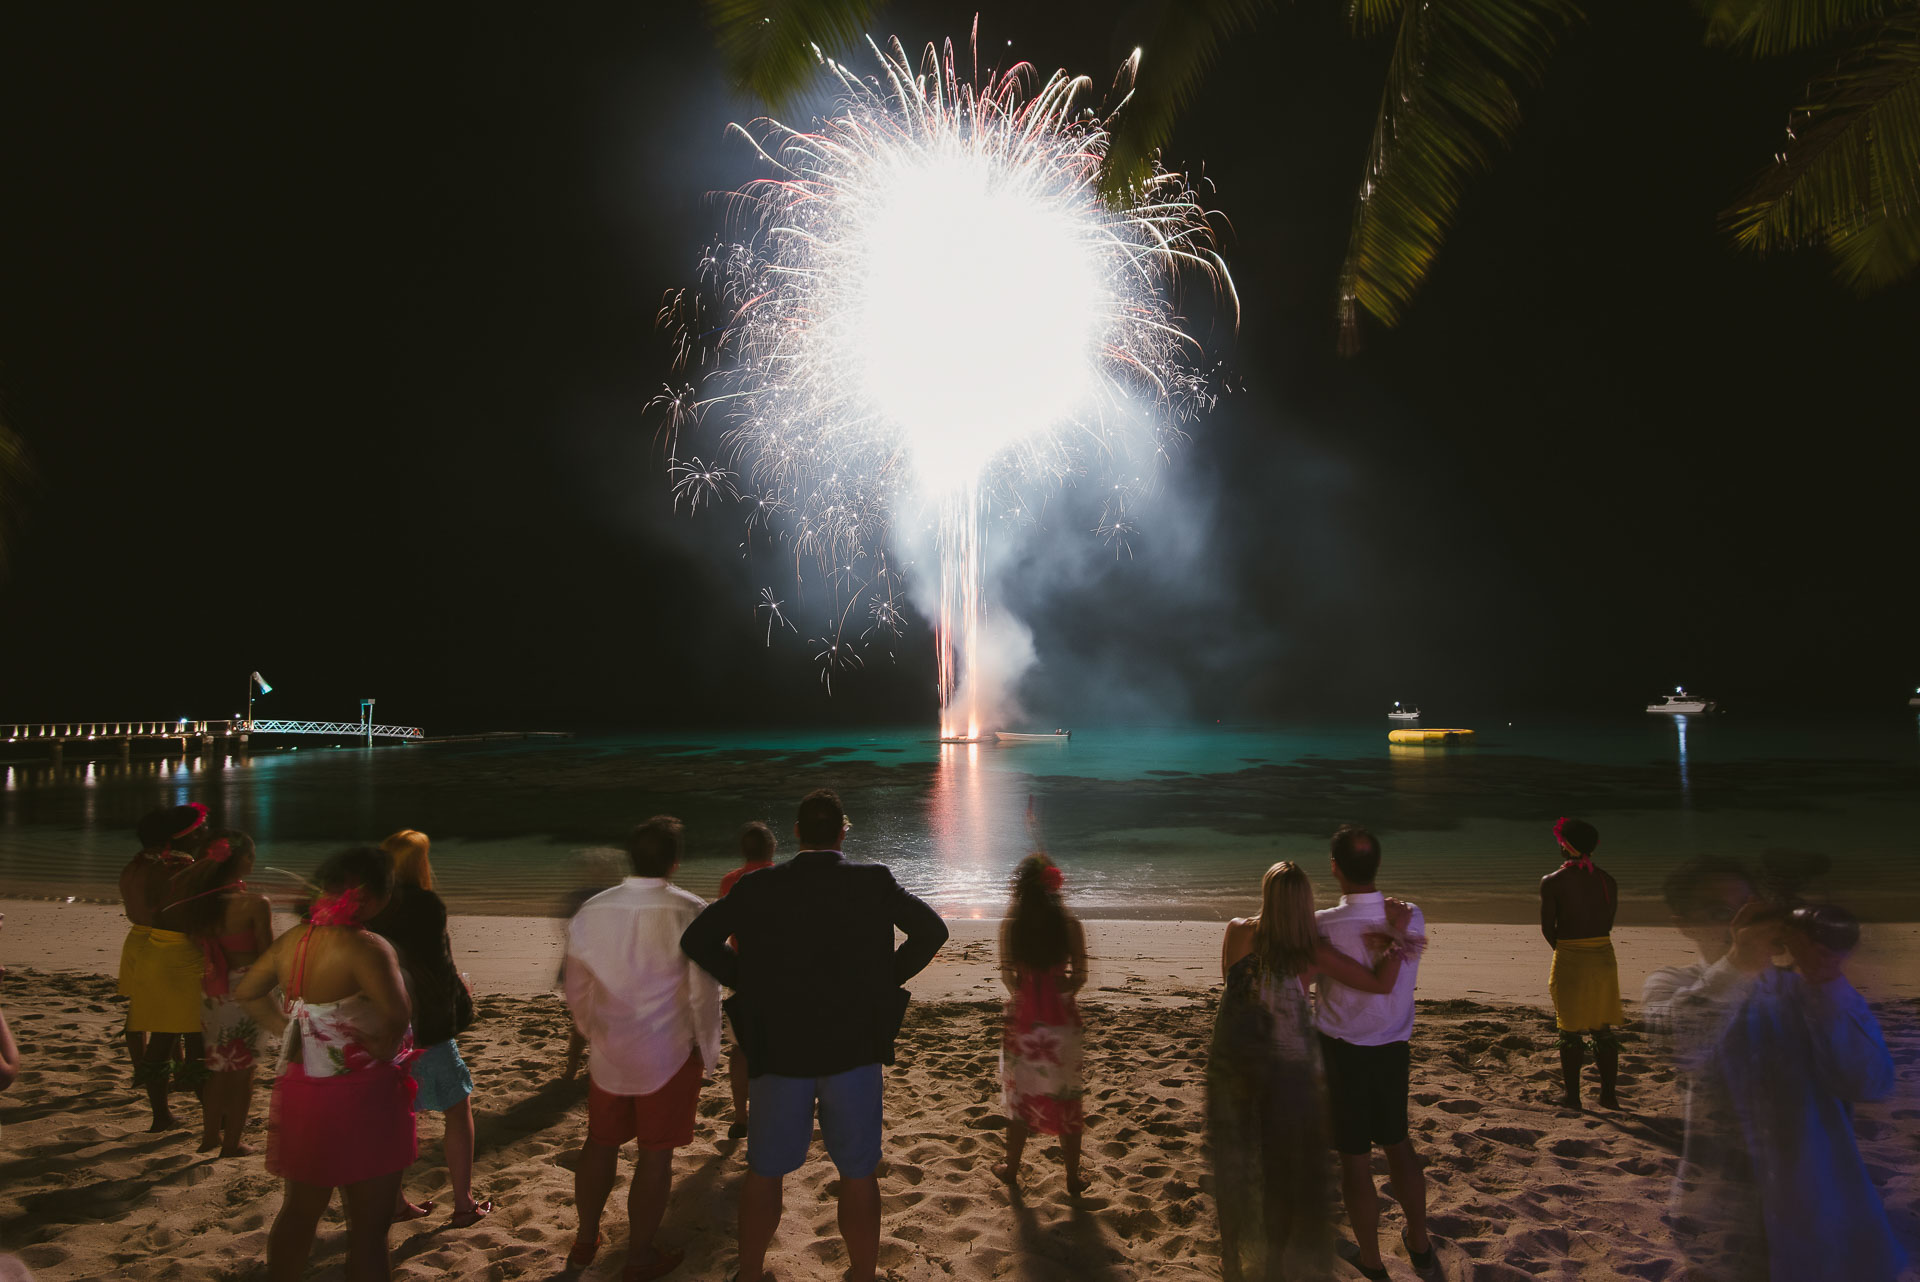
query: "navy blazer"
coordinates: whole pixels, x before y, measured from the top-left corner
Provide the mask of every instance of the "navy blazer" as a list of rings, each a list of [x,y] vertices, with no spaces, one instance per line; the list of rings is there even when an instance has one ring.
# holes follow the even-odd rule
[[[681,943],[686,954],[734,992],[726,1007],[753,1076],[823,1077],[874,1063],[890,1063],[908,995],[900,986],[924,969],[949,935],[946,925],[931,907],[899,886],[885,865],[848,862],[838,851],[812,850],[744,876],[727,895],[709,905],[684,931]],[[896,925],[907,937],[897,950],[893,944]]]

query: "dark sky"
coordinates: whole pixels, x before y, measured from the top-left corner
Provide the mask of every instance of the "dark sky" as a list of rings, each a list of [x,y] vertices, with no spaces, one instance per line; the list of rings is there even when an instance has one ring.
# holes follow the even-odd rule
[[[226,716],[254,667],[278,685],[261,714],[351,718],[358,695],[378,696],[381,718],[445,728],[923,721],[932,714],[932,658],[925,631],[826,698],[802,643],[763,645],[731,521],[674,517],[645,406],[667,373],[651,320],[663,288],[683,283],[718,216],[710,197],[756,172],[722,126],[753,111],[726,92],[696,6],[160,6],[131,4],[9,5],[0,14],[0,408],[38,463],[0,598],[3,716]],[[1086,571],[1058,590],[1035,571],[1007,588],[1033,623],[1041,663],[1025,692],[1038,717],[1079,723],[1120,716],[1274,717],[1371,713],[1392,697],[1475,710],[1616,711],[1680,680],[1743,707],[1894,706],[1919,675],[1912,490],[1920,472],[1912,399],[1920,288],[1858,302],[1831,284],[1818,254],[1756,262],[1728,250],[1714,217],[1775,147],[1800,67],[1755,67],[1703,49],[1685,7],[1647,0],[1601,4],[1566,44],[1515,151],[1479,185],[1409,322],[1349,360],[1333,353],[1332,294],[1386,48],[1345,38],[1333,5],[1295,0],[1227,53],[1168,156],[1213,178],[1246,315],[1229,359],[1245,389],[1197,425],[1127,562],[1066,528],[1060,560]],[[1086,3],[982,7],[985,43],[1105,79],[1134,40],[1135,12]],[[911,44],[966,30],[974,5],[896,5],[885,20]]]

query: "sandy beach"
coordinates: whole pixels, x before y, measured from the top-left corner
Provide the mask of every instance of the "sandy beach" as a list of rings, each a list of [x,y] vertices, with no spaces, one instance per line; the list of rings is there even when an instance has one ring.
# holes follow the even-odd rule
[[[1085,999],[1091,1196],[1068,1203],[1053,1144],[1030,1147],[1025,1198],[1015,1203],[989,1173],[1003,1126],[996,1076],[999,1009],[992,985],[992,922],[967,920],[922,979],[888,1086],[882,1270],[889,1279],[1186,1279],[1220,1275],[1203,1126],[1204,1070],[1217,976],[1218,923],[1093,923],[1095,974]],[[1675,1075],[1653,1045],[1628,1032],[1620,1114],[1562,1109],[1550,1101],[1556,1061],[1543,1001],[1546,953],[1532,927],[1436,924],[1423,970],[1413,1085],[1415,1138],[1429,1162],[1431,1217],[1451,1279],[1678,1279],[1681,1265],[1662,1216],[1682,1123]],[[0,995],[23,1048],[24,1075],[0,1103],[0,1242],[45,1278],[256,1278],[280,1190],[257,1157],[221,1161],[194,1153],[191,1130],[151,1136],[117,1043],[122,1009],[104,972],[118,952],[117,912],[97,906],[9,901],[0,942],[10,971]],[[471,1230],[443,1227],[446,1187],[437,1117],[421,1123],[422,1157],[407,1182],[412,1195],[442,1198],[442,1214],[392,1231],[398,1278],[553,1278],[572,1235],[571,1164],[584,1133],[584,1085],[559,1082],[568,1025],[562,1004],[548,992],[559,936],[553,919],[456,918],[454,944],[481,993],[479,1022],[461,1041],[477,1082],[478,1189],[500,1209]],[[1869,1167],[1910,1243],[1920,1212],[1914,1154],[1920,1147],[1920,1000],[1914,991],[1920,927],[1875,927],[1859,968],[1901,1068],[1895,1098],[1860,1110],[1856,1126]],[[695,1144],[681,1153],[663,1240],[689,1251],[678,1277],[723,1279],[733,1272],[732,1202],[745,1144],[726,1140],[726,1089],[708,1083]],[[772,1257],[781,1279],[829,1280],[845,1266],[834,1230],[833,1170],[820,1151],[788,1184],[788,1213]],[[1670,931],[1621,932],[1623,988],[1634,993],[1645,970],[1682,955]],[[340,1277],[344,1222],[332,1217],[322,1225],[313,1276]],[[617,1278],[627,1247],[623,1214],[611,1210],[607,1245],[587,1278]],[[264,1092],[255,1101],[252,1143],[264,1143]],[[1403,1256],[1388,1254],[1394,1278],[1414,1277]],[[1390,1240],[1401,1220],[1389,1207],[1382,1232]]]

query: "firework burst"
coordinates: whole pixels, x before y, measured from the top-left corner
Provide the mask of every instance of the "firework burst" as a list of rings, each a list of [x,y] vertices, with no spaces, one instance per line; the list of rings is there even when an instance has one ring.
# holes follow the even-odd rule
[[[920,613],[933,617],[944,737],[978,738],[988,709],[976,646],[988,609],[986,545],[992,526],[1032,523],[1036,495],[1084,476],[1118,477],[1092,532],[1123,547],[1133,527],[1129,510],[1192,417],[1213,405],[1215,383],[1182,311],[1183,298],[1200,298],[1231,317],[1237,305],[1204,208],[1184,176],[1157,171],[1123,198],[1103,200],[1098,183],[1108,140],[1105,119],[1080,102],[1090,83],[1062,72],[1042,81],[1028,64],[962,80],[950,44],[915,67],[895,40],[870,79],[824,61],[840,92],[835,112],[810,133],[765,120],[736,129],[771,170],[729,197],[730,236],[704,253],[696,286],[668,294],[659,319],[673,337],[677,372],[698,381],[667,388],[657,400],[677,504],[744,507],[744,518],[788,540],[796,573],[814,572],[831,600],[827,634],[814,640],[822,678],[861,667],[864,646],[892,646],[908,625],[908,585],[899,555],[921,551],[937,561],[937,592],[922,595]],[[769,588],[760,607],[785,624]]]

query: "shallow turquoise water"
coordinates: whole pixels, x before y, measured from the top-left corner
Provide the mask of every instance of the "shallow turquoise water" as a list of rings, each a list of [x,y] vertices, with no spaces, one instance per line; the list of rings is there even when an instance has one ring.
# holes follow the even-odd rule
[[[1292,727],[1127,727],[1077,731],[1070,744],[938,745],[926,730],[614,737],[339,750],[263,751],[245,759],[0,764],[0,895],[110,897],[138,815],[154,805],[201,799],[220,821],[254,832],[268,865],[305,872],[330,850],[410,826],[432,834],[438,877],[456,911],[546,913],[586,878],[581,852],[615,843],[633,821],[664,811],[686,819],[690,849],[679,880],[708,894],[732,860],[734,832],[745,819],[766,818],[785,834],[795,800],[816,785],[839,788],[855,823],[849,853],[890,863],[903,881],[954,915],[997,913],[1010,867],[1030,846],[1026,803],[1034,799],[1039,833],[1066,868],[1075,905],[1093,916],[1221,917],[1252,910],[1260,872],[1275,858],[1300,858],[1327,899],[1326,836],[1343,820],[1368,823],[1384,840],[1383,884],[1419,899],[1435,918],[1531,921],[1537,878],[1558,863],[1549,828],[1559,814],[1584,816],[1603,830],[1600,859],[1621,878],[1625,921],[1662,921],[1657,892],[1666,868],[1692,854],[1755,857],[1768,849],[1824,854],[1835,866],[1816,888],[1878,919],[1920,917],[1920,725],[1897,714],[1878,724],[1748,724],[1730,717],[1510,726],[1466,718],[1480,733],[1470,748],[1390,749],[1384,722]]]

